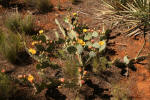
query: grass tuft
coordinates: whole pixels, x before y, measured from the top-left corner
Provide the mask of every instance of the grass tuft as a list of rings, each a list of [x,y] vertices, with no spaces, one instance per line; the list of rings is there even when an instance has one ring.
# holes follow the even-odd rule
[[[21,40],[19,36],[17,35],[19,34],[15,34],[11,32],[7,32],[7,34],[1,30],[0,33],[0,52],[6,59],[12,63],[16,63],[15,62],[17,58],[17,54],[22,47],[23,49],[23,45],[21,44]]]
[[[13,32],[18,33],[24,33],[30,35],[34,34],[35,32],[35,21],[31,14],[26,15],[23,19],[22,16],[18,13],[14,13],[12,14],[8,17],[5,19],[5,26],[10,30]]]

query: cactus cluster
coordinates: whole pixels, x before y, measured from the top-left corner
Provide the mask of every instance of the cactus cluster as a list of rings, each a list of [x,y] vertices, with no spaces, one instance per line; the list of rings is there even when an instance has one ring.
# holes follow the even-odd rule
[[[65,39],[65,44],[63,45],[63,49],[66,55],[66,56],[70,55],[74,56],[77,60],[76,59],[76,63],[78,63],[78,67],[74,66],[75,68],[80,70],[80,73],[77,72],[79,77],[78,80],[78,82],[76,82],[76,85],[82,86],[82,85],[86,79],[87,74],[86,76],[85,74],[87,71],[85,70],[88,65],[94,62],[91,61],[95,58],[100,58],[100,62],[98,63],[101,63],[101,61],[103,58],[105,58],[107,64],[108,60],[104,57],[103,57],[99,57],[104,55],[107,45],[108,34],[112,31],[106,30],[101,31],[103,32],[99,32],[95,30],[88,28],[88,26],[80,24],[78,21],[78,15],[75,13],[72,14],[74,15],[71,15],[65,18],[64,21],[69,25],[67,26],[69,27],[65,28],[61,25],[57,19],[55,19],[55,21],[59,28]],[[102,65],[95,65],[97,68],[101,66]],[[102,61],[102,62],[106,62],[104,61]]]
[[[92,63],[93,63],[93,59],[97,58],[100,60],[96,60],[96,63],[101,62],[105,62],[102,64],[96,64],[98,65],[93,64],[94,68],[96,66],[97,68],[95,69],[97,69],[102,66],[106,66],[108,61],[104,56],[107,45],[108,34],[111,32],[107,30],[100,32],[90,29],[85,25],[79,24],[78,19],[78,15],[73,13],[73,15],[69,15],[71,16],[65,18],[64,21],[68,24],[68,28],[63,27],[57,19],[55,19],[55,21],[58,26],[63,37],[59,37],[59,32],[55,32],[56,38],[55,40],[51,40],[45,35],[43,30],[40,30],[38,34],[32,36],[33,42],[31,43],[33,47],[34,48],[26,48],[26,49],[30,55],[31,56],[37,61],[38,61],[36,68],[41,71],[42,75],[43,75],[42,69],[49,67],[56,69],[52,65],[57,64],[50,60],[52,55],[58,56],[59,54],[59,58],[65,63],[63,67],[58,68],[62,70],[59,72],[63,74],[59,77],[52,78],[54,79],[52,80],[56,79],[60,86],[71,88],[71,87],[79,89],[84,83],[88,77],[86,67]],[[50,84],[54,84],[52,83],[57,81],[54,81]]]

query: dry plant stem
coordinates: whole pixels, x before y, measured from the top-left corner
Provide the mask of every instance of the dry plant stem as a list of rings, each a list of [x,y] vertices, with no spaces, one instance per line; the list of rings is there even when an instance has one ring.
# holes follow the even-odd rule
[[[34,96],[37,91],[37,88],[36,88],[34,83],[31,83],[31,84],[33,87],[35,91],[34,92]]]
[[[145,34],[146,34],[145,29],[146,27],[144,25],[144,32],[143,36],[144,38],[144,42],[141,49],[139,51],[135,59],[137,59],[141,53],[146,43]]]
[[[130,33],[135,31],[143,25],[141,24],[137,25],[136,25],[132,27],[123,33],[126,33],[130,35]]]

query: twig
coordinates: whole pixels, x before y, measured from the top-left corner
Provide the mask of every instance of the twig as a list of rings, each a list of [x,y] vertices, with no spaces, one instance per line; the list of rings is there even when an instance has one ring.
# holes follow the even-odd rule
[[[139,25],[136,25],[134,26],[129,29],[123,32],[129,34],[130,32],[135,30],[139,28]]]
[[[89,16],[90,15],[86,13],[81,11],[77,11],[77,13],[81,13]]]
[[[143,36],[144,38],[144,42],[141,49],[139,51],[135,59],[137,59],[141,53],[146,43],[145,34],[146,36],[146,32],[145,28],[146,30],[146,25],[144,25],[144,32]]]

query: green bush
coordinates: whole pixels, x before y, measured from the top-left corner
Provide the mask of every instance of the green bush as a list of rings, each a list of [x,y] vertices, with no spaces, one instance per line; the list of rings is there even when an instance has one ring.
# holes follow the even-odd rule
[[[24,0],[27,5],[30,6],[34,7],[34,8],[38,9],[38,11],[42,13],[51,11],[53,7],[53,6],[50,1],[51,0]]]
[[[9,29],[14,32],[20,32],[21,31],[20,27],[21,21],[21,15],[18,13],[14,13],[9,16],[8,15],[6,19],[5,20],[5,26]]]
[[[23,18],[22,17],[19,13],[14,13],[12,14],[8,17],[6,18],[5,22],[5,26],[12,31],[16,33],[20,33],[31,34],[29,35],[34,34],[35,30],[35,21],[33,17],[31,17],[33,16],[29,14],[27,15]]]
[[[23,18],[22,22],[20,26],[21,26],[21,31],[26,34],[34,34],[35,32],[35,21],[33,17],[31,16],[33,15],[26,15],[24,19]]]
[[[36,8],[41,12],[47,12],[52,10],[53,6],[50,2],[50,0],[37,0],[36,3]]]
[[[81,1],[79,0],[69,0],[73,3],[71,4],[76,4]]]
[[[20,36],[19,38],[18,34],[15,34],[11,32],[7,32],[9,34],[4,33],[6,32],[1,31],[0,32],[0,53],[9,61],[13,63],[15,62],[17,58],[17,54],[21,48],[23,48],[23,46],[22,46]]]

